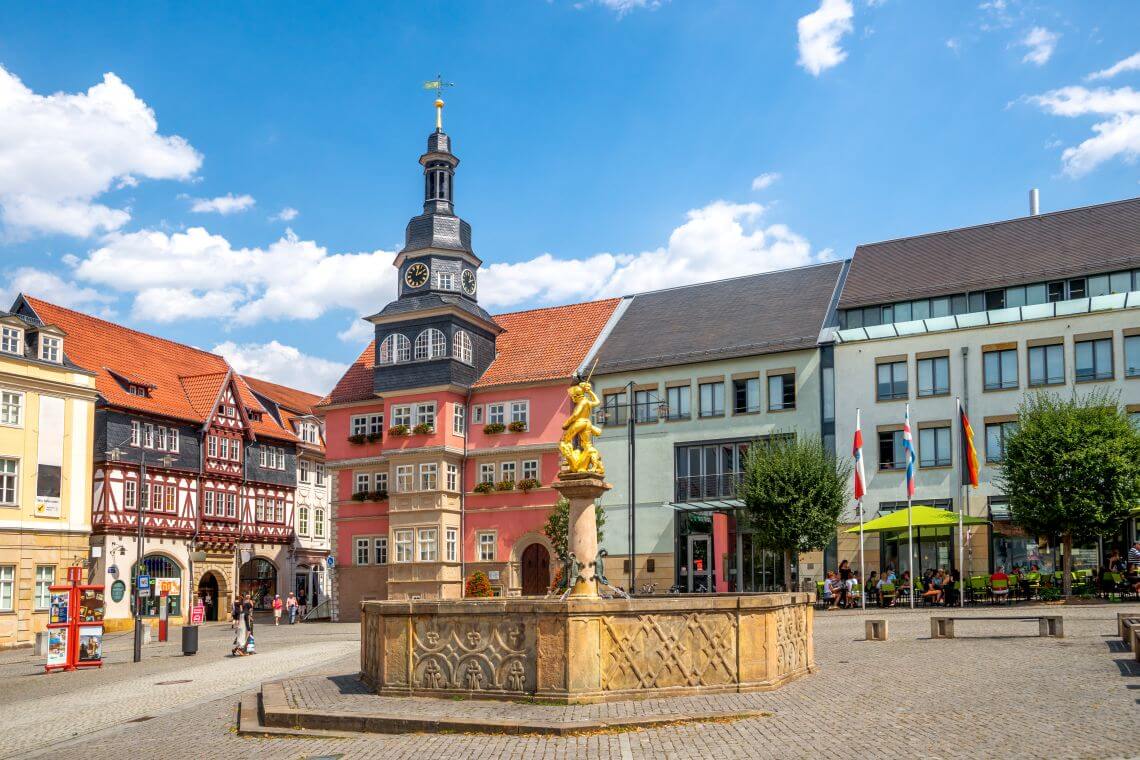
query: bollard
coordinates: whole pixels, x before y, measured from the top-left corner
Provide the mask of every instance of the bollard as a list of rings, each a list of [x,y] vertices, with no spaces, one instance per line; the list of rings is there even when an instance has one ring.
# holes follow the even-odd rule
[[[886,619],[869,619],[865,621],[865,637],[867,641],[888,641],[888,624]]]

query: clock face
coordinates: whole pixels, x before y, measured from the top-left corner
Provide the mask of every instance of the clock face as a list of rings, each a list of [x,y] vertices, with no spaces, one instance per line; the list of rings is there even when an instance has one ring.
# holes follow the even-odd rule
[[[475,293],[477,282],[475,272],[470,269],[465,269],[462,274],[462,285],[463,289],[468,295],[472,295]]]
[[[408,286],[412,288],[418,288],[426,284],[429,278],[429,268],[424,263],[418,262],[408,267],[405,273],[405,280]]]

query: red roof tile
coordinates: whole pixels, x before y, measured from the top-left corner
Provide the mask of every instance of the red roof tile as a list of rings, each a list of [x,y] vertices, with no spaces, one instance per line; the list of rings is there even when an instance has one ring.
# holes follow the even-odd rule
[[[321,397],[310,393],[246,375],[241,376],[252,390],[272,400],[280,406],[303,415],[312,413],[312,408],[321,401]]]

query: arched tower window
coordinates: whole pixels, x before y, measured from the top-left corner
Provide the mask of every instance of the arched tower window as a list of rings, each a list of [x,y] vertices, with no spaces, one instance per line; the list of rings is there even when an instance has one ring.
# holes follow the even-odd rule
[[[463,330],[459,330],[454,334],[453,341],[453,357],[464,363],[472,364],[472,343],[469,334]]]
[[[447,344],[445,335],[439,330],[435,328],[429,328],[418,335],[415,342],[415,359],[432,359],[446,356]]]
[[[410,361],[411,356],[411,348],[410,341],[405,335],[394,333],[387,336],[381,343],[378,360],[378,364],[391,364]]]

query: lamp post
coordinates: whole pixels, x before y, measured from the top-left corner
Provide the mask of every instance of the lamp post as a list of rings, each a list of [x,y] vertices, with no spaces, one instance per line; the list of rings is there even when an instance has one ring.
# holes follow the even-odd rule
[[[144,553],[144,518],[145,502],[150,500],[152,492],[146,482],[146,452],[142,451],[140,455],[138,500],[136,506],[137,521],[136,556],[134,575],[134,621],[133,662],[137,663],[141,661],[142,645],[142,627],[141,598],[138,587],[137,578],[142,574]],[[116,447],[107,452],[112,461],[120,461],[122,450]],[[165,455],[159,459],[164,467],[169,468],[175,457]]]
[[[629,533],[629,587],[628,592],[632,597],[636,592],[636,580],[635,559],[636,545],[635,541],[636,531],[636,490],[635,426],[638,421],[650,421],[647,413],[644,420],[637,420],[637,406],[634,401],[635,381],[630,380],[625,386],[626,404],[612,404],[614,411],[624,406],[627,410],[627,454],[629,505],[628,529]],[[668,415],[669,405],[652,391],[646,391],[648,395],[646,406],[657,401],[657,419],[665,419]],[[608,421],[610,409],[606,409],[605,414]]]

